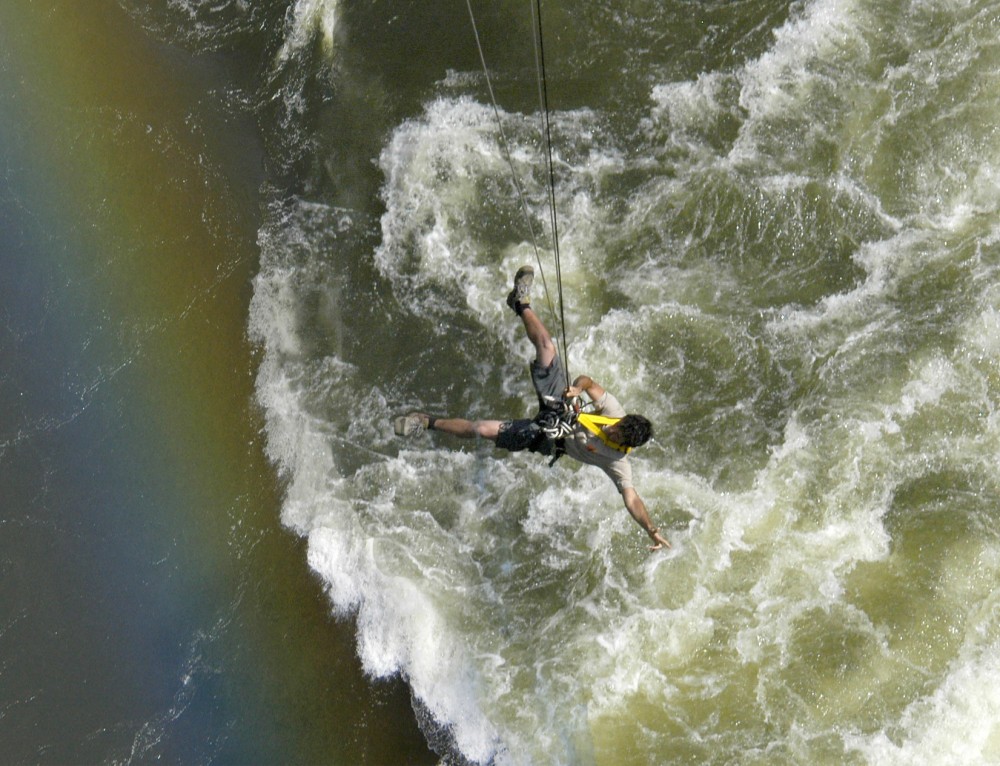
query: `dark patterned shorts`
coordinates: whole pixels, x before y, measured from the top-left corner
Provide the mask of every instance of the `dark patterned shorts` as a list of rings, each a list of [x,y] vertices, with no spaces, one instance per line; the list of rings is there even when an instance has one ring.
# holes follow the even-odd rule
[[[519,451],[526,450],[547,455],[552,454],[553,444],[545,435],[538,423],[534,419],[519,419],[502,422],[495,445],[509,451]],[[549,368],[541,368],[532,361],[530,368],[532,383],[538,396],[540,412],[548,409],[547,401],[554,399],[561,399],[565,384],[565,375],[560,358],[556,356]]]
[[[499,428],[499,433],[495,443],[497,447],[510,451],[519,451],[526,450],[548,454],[548,440],[538,424],[528,419],[519,419],[502,422]]]

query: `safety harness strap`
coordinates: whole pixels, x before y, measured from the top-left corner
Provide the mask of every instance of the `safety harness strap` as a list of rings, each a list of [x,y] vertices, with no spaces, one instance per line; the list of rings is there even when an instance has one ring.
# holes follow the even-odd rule
[[[614,418],[595,414],[581,413],[576,417],[578,422],[610,448],[621,452],[627,454],[631,451],[631,447],[626,447],[611,440],[601,427],[605,425],[612,425],[618,422],[621,418]]]

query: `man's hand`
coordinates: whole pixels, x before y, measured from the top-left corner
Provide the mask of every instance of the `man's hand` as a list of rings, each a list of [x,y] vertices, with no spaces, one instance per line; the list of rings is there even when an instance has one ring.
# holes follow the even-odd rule
[[[622,495],[626,509],[639,525],[643,527],[655,544],[649,548],[652,551],[671,547],[669,542],[660,534],[658,529],[653,527],[646,506],[634,488],[628,487],[623,490]]]
[[[654,542],[654,545],[650,546],[649,550],[653,551],[671,547],[670,542],[660,534],[658,529],[654,528],[647,531],[647,533]]]
[[[586,375],[580,375],[564,390],[564,398],[571,398],[585,392],[592,402],[596,402],[605,394],[605,390],[591,378]]]

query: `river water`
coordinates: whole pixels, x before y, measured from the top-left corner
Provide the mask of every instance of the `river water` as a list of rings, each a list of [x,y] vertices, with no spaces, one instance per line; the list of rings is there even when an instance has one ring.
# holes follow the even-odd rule
[[[713,2],[560,0],[542,4],[568,362],[572,373],[587,372],[656,425],[656,439],[633,456],[637,487],[673,548],[653,554],[601,472],[428,433],[404,442],[392,435],[391,418],[414,407],[436,413],[508,418],[531,414],[527,342],[503,301],[514,268],[534,259],[533,230],[553,301],[556,297],[529,2],[472,3],[498,103],[494,113],[464,3],[421,2],[120,0],[128,23],[180,58],[236,60],[212,95],[222,114],[251,115],[263,170],[238,179],[259,199],[249,289],[234,309],[251,348],[235,374],[251,375],[263,450],[280,481],[272,512],[303,546],[277,560],[323,594],[314,598],[356,630],[352,647],[375,687],[402,678],[424,739],[445,762],[504,764],[963,764],[1000,762],[1000,536],[997,532],[1000,372],[1000,3],[838,0]],[[413,762],[428,755],[403,742],[386,762]],[[525,215],[512,179],[525,187]],[[337,729],[334,715],[311,724]]]

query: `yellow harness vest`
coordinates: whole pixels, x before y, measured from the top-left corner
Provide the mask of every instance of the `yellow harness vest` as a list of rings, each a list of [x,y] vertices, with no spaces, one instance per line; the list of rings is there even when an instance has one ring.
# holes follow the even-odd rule
[[[627,454],[631,451],[631,447],[624,446],[612,441],[600,427],[604,425],[612,425],[619,422],[620,418],[615,418],[593,414],[582,413],[577,416],[577,421],[582,425],[591,433],[599,438],[604,444],[610,448],[621,452]]]

